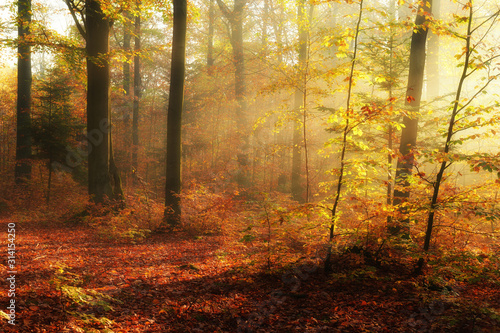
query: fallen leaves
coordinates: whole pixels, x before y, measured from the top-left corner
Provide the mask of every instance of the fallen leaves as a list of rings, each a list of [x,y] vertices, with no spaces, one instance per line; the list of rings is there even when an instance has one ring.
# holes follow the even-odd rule
[[[256,332],[314,331],[319,332],[386,332],[389,327],[391,332],[416,332],[423,320],[427,320],[420,299],[423,291],[414,286],[415,282],[404,280],[401,276],[383,275],[377,270],[358,269],[362,274],[340,274],[338,279],[327,279],[317,270],[297,276],[300,281],[297,290],[291,290],[292,285],[282,282],[287,269],[273,274],[264,274],[259,266],[248,264],[251,250],[221,236],[210,236],[195,240],[176,235],[149,239],[141,244],[112,244],[93,237],[90,230],[84,228],[58,229],[26,228],[19,242],[23,271],[21,276],[17,329],[34,331],[67,332],[99,331],[118,332],[233,332],[247,328]],[[468,290],[467,297],[479,304],[483,299],[498,306],[493,290],[477,286]],[[5,333],[10,331],[3,318],[0,327]],[[438,316],[425,324],[440,325]],[[459,309],[448,306],[445,313],[452,314]],[[482,322],[490,324],[495,320],[484,317]],[[356,266],[363,262],[351,261]]]

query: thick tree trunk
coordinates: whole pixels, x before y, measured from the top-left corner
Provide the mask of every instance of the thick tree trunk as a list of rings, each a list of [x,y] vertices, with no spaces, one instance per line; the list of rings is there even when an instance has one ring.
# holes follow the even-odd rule
[[[31,59],[31,50],[28,38],[30,32],[31,12],[31,0],[18,0],[18,34],[19,38],[18,51],[18,85],[17,108],[17,131],[16,154],[15,179],[16,183],[24,183],[31,178],[31,165],[30,161],[32,153],[31,118],[31,86],[32,82]]]
[[[172,51],[171,74],[169,100],[167,120],[167,144],[166,167],[166,183],[165,202],[164,223],[162,227],[174,226],[180,223],[181,213],[180,197],[181,183],[181,131],[184,91],[185,69],[186,30],[187,10],[187,5],[186,0],[174,0],[174,13],[173,32]]]
[[[110,154],[109,147],[110,143],[109,136],[110,130],[109,107],[109,84],[110,80],[108,59],[109,43],[109,23],[101,9],[98,1],[94,0],[88,0],[86,9],[87,43],[87,71],[88,75],[87,108],[87,132],[89,143],[88,148],[89,152],[88,161],[88,187],[89,193],[95,202],[101,202],[106,198],[112,198],[113,193],[110,182],[109,163],[109,158]]]
[[[415,23],[416,27],[412,35],[410,53],[409,72],[405,104],[408,108],[411,114],[410,116],[404,116],[403,121],[404,127],[402,131],[399,151],[400,155],[397,165],[396,178],[396,187],[394,193],[394,204],[399,205],[407,201],[410,195],[408,177],[411,177],[414,163],[414,155],[413,150],[416,146],[418,123],[418,119],[416,115],[420,108],[424,75],[425,61],[426,55],[425,51],[428,28],[425,26],[427,22],[426,16],[430,13],[431,8],[425,5],[432,5],[432,0],[429,0],[419,7]],[[396,222],[389,226],[389,231],[393,234],[399,234],[405,229],[405,235],[408,231],[408,220],[406,217],[401,221]],[[399,209],[403,216],[407,214],[407,208],[403,207]]]

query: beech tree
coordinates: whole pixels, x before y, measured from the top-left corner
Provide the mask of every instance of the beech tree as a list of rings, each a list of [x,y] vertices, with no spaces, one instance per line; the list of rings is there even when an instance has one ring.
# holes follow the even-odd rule
[[[18,70],[18,74],[17,115],[17,130],[16,153],[15,179],[17,183],[23,183],[31,178],[31,165],[30,160],[32,152],[31,117],[31,103],[32,99],[31,94],[32,77],[31,64],[31,48],[29,40],[31,17],[31,0],[18,0],[18,62],[17,66]]]
[[[363,0],[360,0],[358,15],[354,36],[354,42],[348,80],[348,85],[346,95],[346,106],[343,117],[344,117],[344,125],[342,133],[342,139],[340,157],[340,167],[338,173],[337,182],[333,201],[333,205],[331,209],[331,220],[329,228],[329,243],[326,256],[324,263],[324,271],[326,275],[332,272],[331,262],[332,250],[335,229],[339,218],[339,205],[345,181],[347,159],[348,135],[355,128],[351,123],[351,119],[354,114],[352,103],[354,81],[355,79],[354,72],[357,62],[359,37],[362,20],[363,10]]]
[[[84,6],[72,0],[65,0],[80,33],[86,42],[87,62],[87,128],[88,150],[88,192],[94,202],[103,202],[106,198],[110,199],[123,197],[120,178],[117,167],[114,162],[111,137],[111,125],[109,99],[110,79],[109,50],[109,34],[111,22],[101,7],[100,1],[94,0],[87,0]],[[82,22],[81,24],[75,13],[78,13]]]
[[[180,223],[181,213],[180,197],[181,183],[181,132],[182,116],[184,97],[185,61],[187,19],[187,4],[186,0],[174,0],[174,13],[171,68],[171,74],[169,96],[169,101],[167,115],[167,135],[166,168],[165,207],[163,224],[160,229],[164,229],[168,226],[174,226]]]
[[[436,213],[440,207],[439,198],[440,188],[445,179],[445,172],[455,161],[457,157],[450,156],[453,146],[461,143],[468,138],[456,138],[457,134],[472,128],[484,127],[497,124],[498,116],[487,119],[481,119],[481,115],[496,107],[496,102],[494,107],[474,107],[473,103],[481,93],[486,92],[486,88],[499,77],[498,67],[491,64],[495,59],[499,58],[500,54],[489,55],[485,60],[481,55],[474,57],[481,46],[481,42],[492,29],[500,15],[500,10],[488,17],[474,27],[473,23],[474,13],[472,0],[463,7],[470,12],[465,18],[467,22],[467,31],[463,38],[465,46],[461,55],[464,59],[462,69],[448,121],[445,141],[440,151],[441,157],[436,159],[440,162],[435,179],[432,183],[432,193],[427,218],[427,225],[423,248],[425,252],[429,251]],[[477,86],[475,93],[464,99],[465,82],[473,73],[482,70],[488,73],[481,79],[482,83]],[[416,272],[421,273],[425,259],[421,257],[417,264]],[[489,24],[484,34],[476,39],[478,29]],[[487,162],[485,165],[489,172],[498,171],[498,166],[490,166]],[[476,119],[468,122],[470,118]]]
[[[404,116],[399,150],[400,156],[398,160],[396,174],[396,186],[394,192],[394,205],[400,205],[407,201],[410,195],[408,178],[411,177],[415,158],[413,151],[416,146],[418,127],[418,119],[417,114],[420,108],[424,75],[426,52],[426,41],[428,30],[429,17],[431,12],[432,0],[423,2],[419,5],[411,40],[409,67],[409,72],[405,103],[410,113]],[[389,227],[391,233],[395,234],[399,234],[403,228],[400,221],[394,221]],[[406,208],[401,206],[400,211],[406,215]]]
[[[134,95],[132,121],[132,141],[133,145],[132,152],[132,166],[136,171],[138,167],[138,162],[139,130],[139,112],[141,92],[141,70],[140,66],[141,62],[140,56],[141,46],[141,0],[136,1],[136,11],[134,23],[134,49],[135,53],[134,58],[134,76],[133,87]]]
[[[105,197],[112,198],[113,192],[111,185],[109,160],[110,158],[110,146],[109,137],[110,129],[109,106],[109,63],[107,58],[109,50],[109,27],[110,23],[103,12],[99,2],[95,0],[88,0],[86,7],[86,23],[87,33],[86,37],[88,86],[87,97],[87,129],[89,144],[88,169],[89,193],[96,202],[102,202]]]
[[[305,136],[305,116],[305,103],[304,103],[306,95],[305,91],[306,87],[306,69],[308,41],[308,23],[306,13],[305,0],[298,0],[297,13],[297,22],[299,35],[298,46],[298,66],[297,85],[294,96],[294,110],[296,119],[294,124],[293,137],[292,169],[291,174],[291,188],[292,196],[296,201],[301,202],[307,201],[308,191],[305,193],[302,181],[303,180],[301,167],[302,163],[302,151],[306,149]],[[304,128],[304,134],[302,131]]]
[[[229,22],[230,32],[230,40],[233,53],[234,75],[234,93],[237,104],[235,113],[237,130],[242,141],[237,155],[239,167],[239,172],[237,176],[237,180],[240,185],[249,186],[248,167],[249,161],[248,157],[249,139],[248,121],[246,113],[247,109],[247,105],[245,100],[246,88],[245,76],[244,75],[245,65],[243,43],[243,27],[244,11],[248,0],[235,0],[233,10],[230,10],[226,4],[221,0],[217,0],[218,5],[222,13]]]

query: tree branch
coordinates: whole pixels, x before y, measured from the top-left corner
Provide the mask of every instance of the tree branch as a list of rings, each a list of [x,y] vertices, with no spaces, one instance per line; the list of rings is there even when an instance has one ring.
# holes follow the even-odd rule
[[[80,1],[77,5],[73,0],[64,0],[68,8],[77,28],[80,33],[85,40],[87,40],[87,36],[86,29],[83,27],[86,26],[84,17],[83,12],[83,10],[79,9],[78,6],[81,2]],[[76,16],[75,12],[79,12],[83,22],[84,26],[82,26],[82,25]]]

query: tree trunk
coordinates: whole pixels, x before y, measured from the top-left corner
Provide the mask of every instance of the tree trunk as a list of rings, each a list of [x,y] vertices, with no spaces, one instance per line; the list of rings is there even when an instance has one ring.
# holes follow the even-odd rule
[[[130,61],[131,41],[132,37],[131,32],[131,14],[129,10],[126,10],[123,15],[124,16],[123,29],[123,51],[125,56],[125,60],[122,65],[122,70],[123,76],[122,87],[124,92],[123,115],[123,119],[125,130],[127,134],[132,132],[130,122],[132,113],[131,86],[131,66]],[[126,154],[126,159],[125,163],[127,167],[125,174],[125,185],[129,177],[128,176],[130,172],[129,166],[131,165],[131,157],[132,151],[128,148],[132,146],[132,139],[130,135],[125,135],[124,139]],[[112,160],[113,164],[114,160]]]
[[[266,56],[268,52],[267,47],[268,34],[269,14],[269,1],[271,0],[264,0],[264,5],[262,21],[262,35],[261,39],[262,47],[262,53],[265,57]]]
[[[110,176],[112,177],[113,189],[113,198],[118,201],[124,202],[124,196],[121,177],[119,170],[115,164],[113,148],[112,132],[110,128],[109,140],[110,144],[109,149],[110,155],[109,160],[109,164]]]
[[[440,93],[440,86],[439,63],[439,54],[440,50],[439,43],[439,35],[435,34],[431,30],[428,43],[428,62],[426,68],[427,77],[426,92],[426,96],[428,100],[430,100],[439,97]],[[433,0],[432,12],[434,19],[439,19],[440,9],[440,4],[441,0]]]
[[[305,92],[306,84],[305,84],[307,53],[307,24],[305,12],[305,0],[299,0],[298,3],[297,15],[299,36],[298,59],[298,71],[294,103],[294,109],[296,121],[294,125],[293,140],[291,185],[292,197],[297,201],[302,203],[306,200],[304,192],[304,187],[302,184],[302,169],[301,171],[302,160],[301,151],[304,144],[305,138],[302,133],[302,127],[306,125],[302,120],[302,113],[305,112],[304,108]]]
[[[122,67],[123,75],[123,89],[128,102],[128,98],[130,95],[130,91],[131,75],[129,57],[131,46],[131,42],[130,19],[130,12],[126,11],[124,14],[123,33],[123,50],[125,54],[126,61],[124,62]],[[128,103],[127,105],[128,108]]]
[[[305,200],[304,195],[304,187],[302,183],[303,179],[302,174],[302,153],[301,155],[303,141],[302,140],[302,133],[301,128],[300,113],[302,105],[303,98],[302,93],[297,89],[295,93],[294,108],[295,115],[297,119],[293,125],[293,135],[292,142],[293,146],[292,151],[291,183],[291,190],[292,198],[296,201],[302,204]]]
[[[351,129],[350,124],[351,115],[352,111],[351,102],[354,79],[354,71],[357,60],[358,42],[363,11],[363,0],[360,0],[359,7],[358,18],[356,26],[353,50],[353,54],[350,67],[350,72],[348,84],[346,105],[345,118],[345,124],[342,136],[342,145],[340,157],[340,166],[339,175],[337,181],[337,186],[332,209],[331,210],[331,223],[329,229],[329,244],[327,248],[327,254],[325,259],[324,268],[325,275],[331,273],[331,259],[334,235],[338,218],[338,210],[344,183],[344,177],[346,165],[346,156],[348,140],[348,135]]]
[[[488,85],[497,78],[491,75],[483,85],[475,92],[471,98],[466,98],[467,102],[463,104],[462,92],[464,88],[464,82],[476,69],[469,70],[473,61],[472,54],[477,51],[472,43],[472,36],[477,26],[481,26],[492,18],[494,18],[490,27],[494,25],[495,17],[499,17],[500,11],[498,11],[481,23],[476,25],[474,30],[472,24],[474,12],[472,2],[468,6],[469,11],[467,32],[465,36],[465,58],[463,64],[462,72],[456,92],[452,110],[448,124],[448,128],[446,138],[442,151],[446,156],[450,151],[453,136],[456,132],[455,126],[457,122],[457,118],[466,118],[467,116],[463,114],[460,115],[481,92],[485,92]],[[453,162],[445,159],[441,162],[433,187],[433,192],[428,213],[427,226],[423,249],[426,253],[430,249],[430,245],[434,223],[435,214],[439,207],[438,198],[441,184],[444,180],[444,172]],[[421,257],[418,261],[415,273],[420,274],[422,270],[425,258]]]
[[[181,213],[180,199],[181,181],[181,130],[184,92],[185,68],[186,32],[187,10],[187,5],[186,0],[174,0],[174,11],[173,32],[172,51],[171,74],[169,100],[167,120],[167,142],[166,165],[166,183],[165,202],[164,223],[161,227],[174,226],[180,223]]]
[[[208,35],[207,56],[207,67],[210,71],[210,69],[214,64],[213,50],[214,28],[215,15],[214,4],[214,0],[210,0],[209,5],[209,18]]]
[[[410,194],[408,177],[411,177],[414,163],[414,155],[413,151],[416,147],[418,120],[416,114],[420,108],[424,75],[425,61],[426,54],[425,52],[427,32],[428,32],[426,14],[430,13],[431,8],[426,5],[432,6],[432,0],[430,0],[419,6],[415,24],[416,26],[412,35],[410,53],[409,72],[405,103],[411,114],[410,116],[405,115],[403,119],[404,128],[402,130],[399,152],[400,156],[397,163],[396,180],[397,185],[394,192],[394,204],[399,205],[408,201]],[[389,226],[389,231],[395,235],[400,234],[404,228],[408,234],[408,220],[405,216],[402,221],[397,221]],[[406,207],[401,207],[400,211],[404,216],[408,213]]]
[[[140,10],[141,2],[137,0],[137,13],[135,19],[135,29],[134,48],[135,52],[134,61],[134,95],[133,108],[132,131],[132,138],[133,142],[132,153],[132,167],[135,173],[137,172],[138,164],[138,157],[139,135],[139,111],[141,92],[141,79],[140,64],[141,38],[141,17]]]
[[[110,78],[108,58],[109,44],[109,22],[100,7],[99,1],[95,0],[88,0],[86,8],[87,43],[87,71],[88,75],[87,108],[87,134],[89,142],[88,147],[89,152],[88,161],[88,186],[89,194],[94,202],[101,202],[106,198],[112,198],[113,192],[111,187],[110,178],[109,159],[110,153],[109,149],[110,141],[109,96],[109,86]]]
[[[245,128],[247,127],[245,95],[246,89],[244,74],[244,63],[243,40],[243,23],[244,9],[246,4],[246,0],[235,0],[233,14],[232,32],[231,41],[233,49],[233,54],[235,70],[235,95],[238,105],[236,117],[238,122],[237,126],[240,128]]]
[[[32,153],[31,118],[31,86],[32,82],[31,61],[31,49],[28,38],[30,32],[31,14],[31,0],[18,0],[18,34],[19,38],[18,51],[18,85],[17,108],[17,135],[16,152],[15,181],[19,184],[31,179],[31,163],[30,161]]]
[[[250,131],[247,120],[246,113],[247,106],[245,99],[246,86],[244,74],[244,70],[245,66],[244,62],[243,37],[243,25],[244,11],[246,4],[246,0],[235,0],[233,9],[231,12],[222,0],[217,0],[218,6],[223,14],[229,22],[231,30],[230,42],[231,42],[233,54],[233,62],[235,70],[235,76],[234,87],[235,97],[237,104],[235,112],[236,124],[238,132],[238,136],[241,141],[238,146],[238,159],[239,169],[236,179],[239,185],[245,187],[249,187],[249,157],[248,159],[250,144]]]

